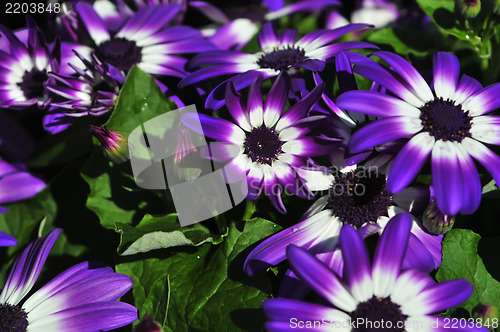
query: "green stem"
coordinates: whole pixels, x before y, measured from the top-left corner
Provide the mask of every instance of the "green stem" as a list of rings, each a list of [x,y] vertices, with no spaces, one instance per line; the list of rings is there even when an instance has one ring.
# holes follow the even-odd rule
[[[219,233],[220,234],[225,234],[227,230],[227,226],[225,216],[224,214],[218,214],[220,215],[216,215],[214,218],[216,222]]]
[[[248,200],[247,198],[246,202],[246,206],[245,211],[243,216],[243,220],[245,221],[251,219],[252,215],[255,213],[256,209],[256,204],[254,200]]]

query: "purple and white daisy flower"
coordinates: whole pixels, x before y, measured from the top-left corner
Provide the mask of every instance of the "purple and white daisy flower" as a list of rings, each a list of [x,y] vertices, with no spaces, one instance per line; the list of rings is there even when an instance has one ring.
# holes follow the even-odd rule
[[[261,73],[265,79],[279,75],[280,72],[292,69],[303,68],[313,71],[322,71],[325,65],[325,61],[333,57],[341,51],[360,48],[378,48],[371,43],[357,41],[346,41],[332,44],[333,41],[350,32],[367,28],[370,25],[362,24],[350,25],[332,30],[320,30],[312,32],[296,41],[297,30],[286,30],[281,34],[277,33],[272,23],[265,23],[259,33],[259,40],[261,51],[253,54],[223,50],[207,52],[194,56],[189,63],[190,68],[207,65],[212,65],[200,69],[190,74],[179,83],[179,87],[183,87],[214,77],[231,74],[237,74],[230,79],[238,90],[245,88]],[[217,86],[208,96],[206,102],[206,108],[217,109],[224,105],[224,94],[228,80]]]
[[[0,107],[4,108],[21,109],[36,105],[41,108],[47,107],[50,103],[50,99],[48,93],[44,87],[49,79],[48,71],[58,71],[61,57],[61,48],[60,43],[57,39],[50,51],[43,34],[32,19],[27,18],[28,31],[27,42],[23,43],[16,35],[3,25],[0,25],[0,33],[5,41],[8,45],[9,51],[0,50],[0,75],[1,79],[0,92]]]
[[[203,52],[216,49],[214,45],[204,38],[198,30],[183,26],[177,26],[164,28],[166,22],[172,19],[178,12],[179,6],[162,5],[144,7],[126,21],[116,34],[111,34],[102,19],[96,12],[90,3],[80,2],[75,6],[78,16],[93,42],[94,52],[101,61],[106,62],[121,71],[128,72],[135,64],[144,71],[154,75],[159,75],[183,77],[187,74],[184,69],[186,59],[174,55],[181,54]]]
[[[12,246],[16,246],[18,243],[16,239],[12,236],[6,233],[0,231],[0,247]],[[5,207],[1,206],[0,207],[0,214],[7,212],[7,210]],[[0,180],[1,182],[1,177]]]
[[[389,170],[387,187],[390,192],[397,193],[408,185],[417,175],[430,157],[433,183],[437,204],[445,214],[454,215],[458,213],[470,214],[477,210],[480,203],[482,189],[477,169],[471,157],[479,161],[492,175],[496,182],[500,181],[500,157],[482,143],[500,145],[500,117],[486,114],[500,107],[500,100],[498,96],[500,89],[499,83],[483,88],[476,80],[464,74],[459,81],[460,64],[456,56],[443,52],[435,53],[432,89],[414,67],[401,57],[389,52],[375,52],[374,54],[389,64],[392,69],[388,69],[372,61],[358,64],[354,68],[355,72],[380,84],[392,92],[394,96],[379,93],[372,91],[349,91],[339,96],[336,101],[338,107],[349,110],[380,117],[380,119],[359,129],[352,137],[349,144],[351,152],[356,153],[400,138],[409,138],[408,142],[399,152]]]
[[[236,124],[223,119],[201,114],[187,113],[182,122],[191,129],[196,130],[196,122],[200,121],[204,135],[219,142],[211,144],[212,157],[222,161],[232,160],[225,168],[238,179],[246,178],[248,185],[248,199],[257,199],[263,190],[269,197],[277,209],[282,213],[287,212],[281,198],[282,187],[301,197],[310,197],[311,193],[306,186],[302,186],[302,179],[298,172],[299,168],[308,167],[308,157],[323,155],[331,148],[331,143],[309,135],[312,129],[309,123],[313,120],[318,120],[322,117],[304,119],[311,106],[320,98],[323,88],[323,84],[317,87],[301,100],[292,106],[283,114],[283,110],[287,102],[290,83],[286,73],[282,73],[274,83],[263,106],[261,91],[263,78],[261,74],[251,85],[246,106],[243,106],[241,99],[234,85],[230,83],[226,92],[226,99],[227,107]],[[320,171],[311,171],[303,170],[304,173],[320,173]],[[235,157],[234,150],[236,146],[239,151]]]
[[[5,285],[0,295],[0,330],[13,332],[34,331],[75,332],[106,331],[127,325],[137,320],[137,309],[130,304],[115,301],[126,293],[133,285],[130,278],[123,274],[116,273],[109,267],[100,267],[94,268],[90,262],[83,262],[68,269],[57,276],[28,297],[40,273],[52,247],[62,230],[57,228],[46,236],[30,243],[16,260]]]
[[[445,317],[431,315],[455,306],[466,300],[473,292],[473,286],[465,278],[437,283],[428,275],[416,269],[402,270],[403,258],[407,249],[410,236],[411,220],[409,214],[399,214],[388,223],[377,245],[373,262],[371,264],[368,251],[361,237],[355,229],[349,226],[343,228],[340,235],[340,244],[345,263],[342,279],[337,274],[303,249],[293,246],[287,247],[287,257],[295,274],[318,294],[333,306],[305,302],[293,299],[278,298],[266,300],[263,304],[264,311],[269,320],[266,324],[266,331],[290,331],[294,329],[291,323],[300,323],[306,329],[317,331],[368,331],[377,330],[402,332],[445,331]],[[462,331],[488,331],[485,327],[473,324],[466,327],[456,327]],[[377,324],[384,324],[379,328],[369,328]]]
[[[70,63],[76,74],[72,76],[53,73],[48,74],[55,79],[46,88],[58,97],[53,100],[52,107],[62,108],[66,110],[65,115],[77,117],[88,115],[99,116],[104,114],[110,110],[114,105],[119,92],[120,86],[125,82],[125,76],[118,70],[109,64],[101,62],[93,53],[91,62],[77,53],[76,54],[85,67],[84,71]]]
[[[343,168],[327,177],[309,177],[306,181],[306,185],[313,191],[323,191],[327,190],[327,194],[318,199],[309,209],[301,222],[270,237],[258,245],[248,256],[244,264],[244,269],[247,274],[252,275],[263,271],[267,268],[277,264],[286,259],[286,248],[291,244],[300,247],[309,251],[339,274],[342,275],[343,261],[338,243],[340,231],[347,226],[354,227],[361,236],[365,237],[375,233],[382,233],[390,218],[396,215],[410,211],[422,211],[430,201],[429,190],[423,187],[417,187],[409,188],[395,195],[390,195],[386,189],[386,177],[378,171],[378,167],[367,166],[363,167],[352,166]],[[412,267],[429,272],[441,265],[441,244],[443,236],[430,235],[422,229],[421,222],[412,215],[412,226],[408,254],[404,259],[404,268]],[[282,294],[288,290],[284,289]],[[291,278],[294,276],[288,273]]]

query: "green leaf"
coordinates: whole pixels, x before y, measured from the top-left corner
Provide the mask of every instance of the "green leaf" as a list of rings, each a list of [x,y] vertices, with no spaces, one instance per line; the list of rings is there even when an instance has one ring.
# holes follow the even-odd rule
[[[386,45],[399,54],[404,55],[413,54],[419,56],[426,55],[429,49],[433,45],[430,45],[431,39],[429,35],[422,39],[422,32],[411,29],[382,28],[382,29],[373,30],[373,32],[368,32],[366,37],[368,41],[376,44],[377,45]]]
[[[469,40],[472,36],[466,32],[464,27],[462,27],[455,13],[455,0],[416,0],[422,9],[440,29],[443,33],[452,35],[462,40]]]
[[[129,73],[125,83],[121,91],[112,114],[106,125],[108,129],[120,132],[127,136],[135,129],[145,122],[151,119],[170,111],[178,108],[174,102],[166,97],[156,82],[152,77],[135,66]]]
[[[116,223],[116,231],[121,233],[121,241],[117,251],[123,256],[144,253],[157,249],[162,249],[179,246],[198,246],[207,243],[220,243],[223,237],[219,236],[214,238],[208,229],[199,223],[181,228],[177,219],[177,214],[170,214],[162,217],[154,217],[150,215],[146,215],[139,224],[135,227],[122,223]]]
[[[187,331],[221,332],[228,331],[260,331],[263,327],[264,317],[261,308],[262,302],[270,296],[271,289],[269,281],[264,274],[249,278],[243,272],[243,263],[250,250],[250,246],[281,229],[270,221],[256,218],[244,223],[231,224],[227,237],[222,244],[215,246],[206,244],[196,248],[173,248],[155,252],[156,256],[134,261],[126,260],[136,256],[122,257],[116,268],[118,272],[128,274],[134,282],[133,293],[141,317],[148,313],[156,321],[163,321],[163,314],[147,311],[145,306],[157,280],[165,280],[168,276],[169,286],[163,286],[169,289],[167,317],[163,327],[166,331],[182,332]],[[156,301],[163,301],[160,296]]]
[[[477,234],[469,230],[459,229],[454,229],[447,233],[443,241],[443,259],[436,275],[436,279],[441,282],[442,281],[464,278],[470,281],[474,288],[473,294],[463,303],[457,307],[463,308],[471,314],[472,309],[480,303],[486,303],[500,306],[500,283],[494,279],[486,269],[482,260],[477,253],[478,244],[481,237]]]
[[[87,201],[87,207],[97,214],[103,227],[114,230],[116,222],[128,224],[138,223],[146,213],[155,214],[165,214],[163,201],[152,191],[148,190],[134,190],[138,189],[131,175],[131,168],[130,163],[115,164],[107,160],[103,155],[99,148],[95,148],[92,154],[82,168],[81,175],[90,186],[90,192]]]

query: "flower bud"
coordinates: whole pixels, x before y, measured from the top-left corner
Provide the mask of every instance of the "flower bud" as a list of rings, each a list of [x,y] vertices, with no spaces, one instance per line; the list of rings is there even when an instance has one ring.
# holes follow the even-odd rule
[[[455,221],[455,216],[447,215],[442,212],[437,205],[438,204],[434,201],[428,205],[423,214],[423,225],[430,233],[438,235],[439,234],[444,234],[448,232],[452,228]]]
[[[100,141],[103,151],[106,157],[115,163],[122,163],[128,159],[128,146],[127,141],[121,133],[109,130],[105,127],[101,127],[90,125],[90,133]]]
[[[160,325],[155,322],[150,316],[146,314],[138,325],[134,328],[134,332],[163,332],[163,331]]]
[[[202,170],[198,167],[204,163],[200,159],[201,157],[199,152],[193,144],[191,134],[188,128],[181,124],[178,133],[176,149],[174,157],[174,172],[179,179],[187,181],[192,181],[200,176]]]
[[[485,303],[480,303],[475,307],[473,308],[472,312],[473,318],[478,319],[478,318],[483,320],[484,321],[488,320],[491,321],[494,319],[499,319],[500,317],[499,315],[499,311],[497,307],[493,305],[483,304]]]
[[[456,5],[461,15],[462,15],[467,18],[473,18],[477,16],[481,10],[481,0],[456,0]]]

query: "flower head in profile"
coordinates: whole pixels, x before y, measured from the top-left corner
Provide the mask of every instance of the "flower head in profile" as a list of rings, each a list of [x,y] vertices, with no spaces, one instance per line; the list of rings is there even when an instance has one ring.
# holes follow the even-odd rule
[[[73,266],[60,274],[32,294],[28,296],[34,286],[52,247],[62,230],[57,229],[31,243],[27,247],[15,261],[10,274],[0,296],[0,331],[19,332],[29,331],[78,332],[97,331],[102,330],[106,331],[130,324],[137,319],[137,309],[131,305],[116,300],[122,296],[131,288],[133,283],[128,276],[116,273],[109,267],[98,267],[94,268],[90,262],[86,262]]]
[[[248,199],[256,199],[263,192],[270,198],[276,208],[282,213],[286,212],[281,196],[283,187],[297,196],[307,197],[311,195],[307,187],[302,185],[303,180],[298,170],[308,166],[308,158],[325,154],[331,147],[331,143],[321,140],[314,136],[309,135],[314,128],[310,123],[314,120],[319,120],[323,117],[305,118],[310,108],[321,96],[323,85],[317,87],[301,100],[283,112],[288,99],[289,79],[286,73],[282,73],[277,79],[271,89],[264,104],[262,98],[261,89],[263,77],[259,76],[251,85],[246,106],[242,102],[241,97],[231,83],[226,92],[226,101],[229,112],[236,123],[202,114],[188,113],[181,121],[190,128],[196,130],[195,122],[200,121],[204,135],[217,141],[211,145],[212,158],[222,161],[232,160],[226,167],[232,175],[227,177],[240,179],[246,178],[248,185]],[[304,172],[320,173],[320,171],[304,170]],[[235,146],[239,150],[235,158],[234,152]]]
[[[21,109],[26,108],[32,105],[37,105],[41,108],[47,107],[50,103],[50,97],[45,87],[49,80],[48,71],[58,71],[61,58],[61,46],[58,40],[54,43],[50,51],[49,47],[43,34],[34,21],[34,20],[28,17],[27,20],[28,30],[27,43],[23,43],[16,35],[3,25],[0,25],[0,33],[8,44],[9,52],[0,50],[0,76],[2,80],[0,91],[0,107],[7,108]]]
[[[433,184],[438,207],[445,215],[454,215],[458,213],[472,214],[480,204],[482,187],[476,167],[472,158],[477,160],[491,173],[496,182],[500,181],[500,157],[482,143],[500,145],[500,117],[493,115],[484,115],[500,107],[500,84],[498,83],[483,88],[475,79],[463,74],[459,81],[460,64],[456,56],[443,52],[435,53],[433,82],[430,87],[414,67],[401,57],[389,52],[375,52],[374,54],[389,64],[392,69],[386,68],[372,61],[360,63],[354,67],[355,72],[378,83],[394,94],[394,96],[373,91],[353,91],[345,92],[337,98],[336,103],[339,108],[380,117],[380,119],[363,127],[353,134],[349,144],[350,151],[355,153],[399,139],[409,139],[396,156],[389,171],[387,187],[389,192],[396,193],[406,187],[417,175],[430,157]]]
[[[412,332],[444,329],[445,317],[431,315],[458,305],[470,297],[473,291],[472,285],[465,279],[453,280],[437,283],[428,275],[416,269],[402,270],[402,263],[408,244],[411,225],[411,220],[409,214],[399,214],[389,222],[377,245],[373,262],[371,263],[367,249],[360,235],[351,226],[343,227],[340,236],[340,244],[345,263],[342,279],[337,274],[303,249],[293,246],[288,247],[287,256],[295,274],[318,294],[331,304],[330,306],[299,301],[292,299],[277,298],[268,300],[263,303],[264,311],[269,320],[266,324],[267,331],[290,331],[293,318],[306,326],[315,322],[328,322],[322,327],[311,328],[320,331],[328,331],[332,329],[340,331],[377,331]],[[474,324],[459,328],[463,331],[487,331],[486,328]],[[384,325],[378,329],[373,327],[375,322]]]
[[[195,56],[189,63],[190,68],[206,65],[211,65],[194,72],[182,80],[178,86],[182,87],[214,77],[230,74],[236,74],[231,80],[238,90],[245,88],[260,74],[265,78],[277,76],[280,72],[292,69],[302,68],[313,71],[322,71],[325,65],[325,61],[333,57],[341,51],[366,47],[373,48],[378,48],[368,42],[352,41],[347,41],[336,43],[331,43],[335,40],[350,32],[370,27],[365,24],[354,24],[331,30],[320,30],[312,32],[296,41],[297,30],[286,30],[281,35],[277,33],[272,23],[266,23],[259,32],[259,40],[261,51],[251,54],[233,51],[222,50],[207,52]],[[224,105],[223,92],[227,85],[225,81],[214,89],[207,98],[206,108],[218,109]]]
[[[122,133],[110,130],[104,126],[102,127],[90,125],[90,133],[99,140],[103,150],[104,155],[113,162],[117,163],[121,163],[128,159],[128,144],[127,140]]]
[[[113,107],[121,85],[126,80],[122,73],[110,65],[102,62],[93,53],[91,62],[76,52],[76,55],[86,68],[82,69],[70,64],[75,72],[73,75],[62,75],[55,73],[49,73],[50,76],[54,78],[53,82],[46,88],[58,97],[53,100],[52,106],[64,109],[66,115],[76,117],[88,115],[99,116],[105,114]]]
[[[94,52],[101,61],[108,63],[119,70],[126,73],[135,65],[145,72],[155,75],[182,77],[187,76],[184,67],[187,60],[176,55],[180,54],[203,52],[215,49],[215,46],[202,36],[200,32],[195,29],[183,26],[165,27],[166,22],[174,18],[181,7],[174,5],[145,6],[127,20],[121,27],[117,33],[110,33],[103,20],[89,3],[80,2],[75,6],[78,17],[83,24],[84,29],[92,39]]]

